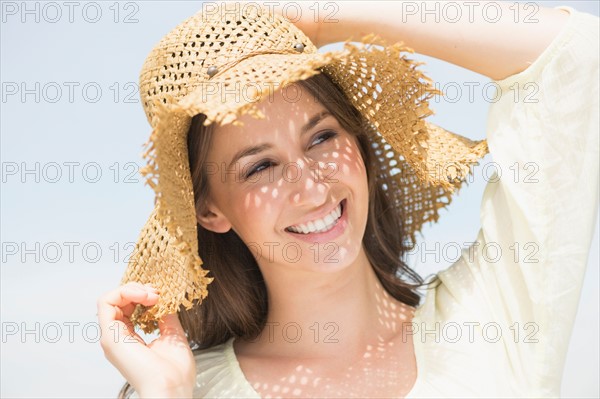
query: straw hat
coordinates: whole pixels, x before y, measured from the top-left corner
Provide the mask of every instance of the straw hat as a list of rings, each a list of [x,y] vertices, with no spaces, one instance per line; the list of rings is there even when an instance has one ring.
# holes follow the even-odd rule
[[[140,73],[140,91],[145,113],[153,129],[144,156],[148,164],[141,172],[156,194],[155,207],[142,230],[122,281],[148,282],[160,290],[159,304],[149,308],[139,305],[132,317],[133,322],[147,332],[153,331],[162,315],[176,312],[182,304],[187,309],[208,294],[207,286],[212,280],[204,269],[198,249],[196,212],[187,152],[187,135],[193,115],[204,113],[207,117],[205,123],[229,124],[244,113],[262,117],[254,105],[285,85],[323,72],[339,85],[353,104],[372,126],[371,133],[373,158],[379,161],[384,178],[376,177],[401,200],[395,205],[404,208],[405,219],[402,234],[410,240],[408,247],[415,246],[415,234],[425,222],[438,220],[438,211],[449,204],[452,196],[470,173],[470,167],[488,152],[486,140],[474,141],[447,131],[424,120],[433,113],[428,106],[428,100],[441,92],[433,88],[431,80],[416,69],[419,64],[405,56],[413,50],[398,44],[387,46],[374,36],[365,37],[360,44],[346,43],[342,51],[321,53],[298,28],[281,16],[257,7],[244,7],[236,12],[197,13],[168,33],[149,54]]]

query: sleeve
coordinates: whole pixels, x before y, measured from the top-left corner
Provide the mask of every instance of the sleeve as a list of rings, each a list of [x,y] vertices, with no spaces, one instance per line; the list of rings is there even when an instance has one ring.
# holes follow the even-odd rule
[[[127,390],[124,395],[124,398],[129,399],[139,399],[139,395],[130,384]]]
[[[551,396],[559,392],[565,358],[578,304],[598,211],[599,174],[599,122],[598,17],[559,6],[571,14],[566,25],[545,51],[526,70],[497,82],[497,101],[490,106],[487,127],[487,140],[493,162],[489,169],[493,169],[484,192],[480,212],[481,228],[473,245],[462,251],[461,258],[451,267],[438,274],[444,288],[443,298],[463,304],[506,326],[517,327],[521,335],[517,340],[507,339],[504,343],[509,365],[516,375],[521,373],[537,387],[533,390],[541,396]],[[448,311],[449,307],[438,302],[435,306]]]

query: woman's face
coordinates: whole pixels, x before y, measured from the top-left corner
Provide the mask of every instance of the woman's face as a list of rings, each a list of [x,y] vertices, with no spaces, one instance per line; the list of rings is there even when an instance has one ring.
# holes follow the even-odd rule
[[[244,126],[225,125],[216,129],[207,160],[210,192],[206,212],[199,216],[199,222],[208,229],[222,234],[232,228],[246,244],[254,255],[263,273],[276,269],[328,272],[340,270],[353,262],[361,251],[368,211],[368,186],[366,170],[355,138],[341,127],[337,120],[305,89],[298,85],[294,85],[257,105],[266,118],[258,119],[245,115],[239,119]]]

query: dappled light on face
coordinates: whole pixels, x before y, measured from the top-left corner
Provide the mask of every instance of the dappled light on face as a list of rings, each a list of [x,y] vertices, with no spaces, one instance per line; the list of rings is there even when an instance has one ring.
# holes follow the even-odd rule
[[[365,168],[362,158],[356,146],[351,143],[349,138],[347,138],[345,143],[341,157],[344,161],[338,161],[338,163],[342,162],[342,173],[350,173],[352,169],[357,170],[361,169],[364,170]],[[339,158],[339,154],[336,154],[335,158]],[[353,167],[351,168],[351,163],[354,163]]]
[[[331,273],[350,266],[361,251],[361,246],[368,215],[368,182],[357,139],[343,127],[330,110],[320,103],[307,91],[302,91],[302,98],[295,104],[276,94],[270,100],[257,105],[264,118],[243,115],[239,118],[241,125],[221,125],[215,132],[208,161],[217,166],[216,172],[210,175],[210,186],[219,209],[243,242],[258,249],[253,253],[266,280],[278,273],[293,273],[299,270]],[[297,232],[299,227],[313,229],[330,215],[323,215],[329,208],[333,212],[344,199],[346,205],[344,217],[329,237],[336,235],[333,239],[318,234]]]
[[[349,173],[350,171],[349,166],[346,164],[344,164],[342,168],[342,173]]]

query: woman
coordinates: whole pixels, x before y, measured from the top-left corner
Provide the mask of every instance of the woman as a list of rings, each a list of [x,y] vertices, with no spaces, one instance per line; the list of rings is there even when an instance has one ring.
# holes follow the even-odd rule
[[[295,74],[295,83],[261,96],[251,113],[233,116],[217,106],[194,113],[194,119],[185,128],[199,248],[186,249],[186,262],[200,254],[213,275],[212,283],[201,272],[187,280],[179,316],[168,314],[159,323],[160,337],[147,346],[132,332],[131,317],[142,325],[171,284],[155,289],[140,277],[99,299],[98,308],[104,352],[141,396],[267,397],[272,396],[328,397],[507,396],[556,396],[597,210],[598,152],[597,117],[598,59],[586,49],[597,48],[597,19],[570,9],[540,9],[537,24],[514,24],[510,7],[502,5],[506,18],[495,24],[397,24],[398,16],[407,9],[403,3],[370,6],[369,10],[341,6],[338,25],[298,23],[317,45],[349,38],[351,33],[383,32],[388,42],[403,40],[417,51],[455,63],[495,79],[503,89],[533,82],[539,86],[537,102],[515,102],[513,96],[503,95],[490,112],[488,144],[495,161],[504,168],[533,161],[539,168],[534,185],[503,178],[488,183],[482,205],[482,228],[474,245],[450,268],[438,274],[439,284],[431,285],[422,304],[415,290],[423,281],[398,260],[419,223],[396,207],[401,192],[377,184],[386,162],[370,156],[373,137],[368,112],[361,112],[340,75],[328,69],[332,59],[321,59],[320,74]],[[159,206],[154,219],[164,218],[167,234],[180,221],[164,209],[186,191],[167,192],[164,185],[181,169],[165,167],[165,153],[153,152],[163,181],[154,182]],[[168,119],[161,103],[151,104],[154,91],[142,84],[141,91],[154,130],[151,142],[158,147],[165,136],[178,148],[176,140],[158,133],[173,130],[184,117]],[[202,65],[208,81],[243,69],[241,61],[218,63]],[[215,93],[196,88],[169,113],[175,115],[181,103],[196,112]],[[208,285],[209,295],[201,303],[187,304],[206,295],[186,287],[194,279]],[[533,244],[536,257],[513,256],[508,249]],[[484,251],[491,243],[512,255],[493,259]],[[476,158],[483,156],[481,143],[466,143],[465,150]],[[193,240],[172,241],[176,244],[157,247],[166,253]],[[230,48],[208,38],[197,46]],[[138,261],[153,256],[139,245]],[[295,31],[300,44],[293,47],[301,54],[307,45]],[[273,62],[288,50],[267,52]],[[258,23],[249,23],[249,32],[237,35],[242,41]],[[152,71],[169,64],[168,60],[145,69]],[[410,162],[410,145],[401,154]],[[172,84],[164,90],[187,90]],[[253,59],[268,55],[254,51]],[[154,224],[156,238],[163,231]],[[411,107],[404,103],[398,114]],[[590,181],[577,178],[584,172]],[[391,234],[395,225],[402,234]]]

